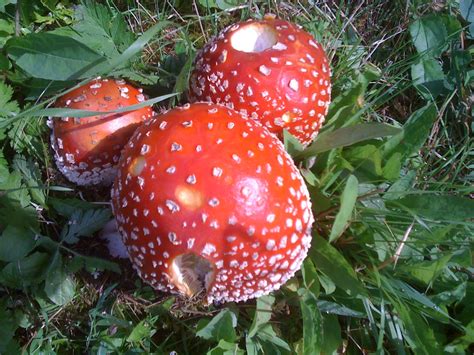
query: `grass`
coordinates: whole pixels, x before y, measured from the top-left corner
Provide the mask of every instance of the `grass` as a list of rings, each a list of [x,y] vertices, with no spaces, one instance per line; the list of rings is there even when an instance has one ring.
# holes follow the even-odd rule
[[[472,260],[473,211],[472,68],[472,1],[361,1],[341,2],[205,1],[107,1],[103,5],[87,2],[87,6],[72,7],[74,2],[35,1],[19,2],[19,20],[14,20],[18,8],[13,3],[0,10],[0,67],[3,76],[0,85],[0,300],[0,353],[95,353],[264,354],[371,353],[462,354],[472,352],[474,340],[474,278]],[[137,280],[129,262],[110,258],[97,234],[110,217],[107,189],[79,189],[66,181],[55,169],[49,146],[49,131],[45,124],[49,105],[63,92],[96,75],[121,76],[144,86],[150,97],[184,92],[195,51],[228,24],[251,17],[258,18],[269,12],[301,25],[323,44],[331,60],[333,75],[333,101],[327,121],[314,146],[303,152],[289,136],[284,143],[298,163],[310,189],[316,218],[312,249],[300,272],[279,291],[248,303],[203,306],[200,302],[158,293]],[[28,36],[48,32],[71,38],[99,53],[101,65],[92,65],[79,76],[37,65],[54,46],[38,49]],[[367,123],[387,124],[399,128],[378,136]],[[186,101],[185,95],[165,101],[156,98],[158,110]],[[34,49],[33,68],[19,60],[20,54]],[[359,131],[362,139],[355,141],[348,131]],[[86,231],[77,232],[71,220]],[[20,27],[20,36],[15,38],[15,27]]]

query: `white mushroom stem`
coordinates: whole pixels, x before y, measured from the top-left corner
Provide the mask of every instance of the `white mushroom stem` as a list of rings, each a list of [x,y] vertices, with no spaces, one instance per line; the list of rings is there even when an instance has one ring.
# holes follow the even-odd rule
[[[128,252],[125,245],[122,240],[122,238],[118,230],[117,224],[115,218],[108,222],[104,227],[100,233],[100,238],[106,241],[109,253],[112,257],[119,258],[124,258],[124,259],[129,257]]]

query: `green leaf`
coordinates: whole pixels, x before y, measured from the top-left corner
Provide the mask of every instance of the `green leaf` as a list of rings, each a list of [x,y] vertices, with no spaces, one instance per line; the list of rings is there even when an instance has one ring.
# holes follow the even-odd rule
[[[67,198],[61,199],[52,197],[48,199],[48,203],[61,215],[66,217],[71,218],[75,212],[79,209],[85,211],[97,208],[97,206],[89,202],[80,199],[72,198]]]
[[[313,293],[306,289],[299,289],[298,293],[300,297],[300,304],[303,321],[303,354],[309,355],[321,353],[321,345],[323,341],[322,326],[322,317],[317,305],[317,299]]]
[[[28,254],[34,248],[36,243],[35,238],[35,233],[27,228],[8,225],[3,232],[0,238],[0,260],[3,261],[10,262],[19,260]]]
[[[413,84],[415,87],[425,100],[432,100],[447,90],[444,85],[445,77],[443,70],[440,64],[436,59],[430,58],[421,58],[419,62],[411,66],[411,72]]]
[[[81,78],[85,78],[91,76],[90,69],[100,63],[105,61],[105,58],[86,46],[70,37],[61,36],[49,33],[42,32],[28,35],[23,37],[16,37],[9,40],[6,45],[7,53],[14,62],[18,66],[33,77],[51,80],[64,81]]]
[[[429,51],[431,55],[436,56],[442,53],[447,44],[447,33],[446,28],[441,16],[433,15],[428,15],[414,21],[409,27],[409,30],[414,44],[419,54]]]
[[[96,209],[86,211],[78,210],[74,212],[67,224],[63,229],[60,236],[61,240],[67,243],[72,244],[76,243],[81,236],[85,237],[89,236],[98,231],[111,219],[112,215],[110,209]]]
[[[228,309],[224,309],[218,314],[206,325],[200,329],[196,332],[196,336],[200,337],[207,340],[213,340],[218,341],[222,339],[228,342],[233,343],[236,339],[235,327],[237,326],[237,318],[235,314]]]
[[[258,332],[259,328],[263,325],[265,325],[270,321],[272,312],[272,306],[275,300],[275,298],[271,295],[267,295],[261,297],[257,299],[256,310],[254,318],[251,327],[250,327],[248,336],[251,337],[255,336]]]
[[[0,121],[4,117],[9,117],[14,115],[19,112],[19,107],[17,102],[13,100],[13,89],[2,81],[0,81]]]
[[[459,6],[460,12],[463,18],[467,21],[473,24],[474,20],[474,1],[472,0],[460,0],[459,2]]]
[[[357,277],[351,266],[339,251],[332,246],[324,239],[317,235],[313,236],[313,245],[310,251],[311,258],[317,269],[324,273],[326,275],[340,288],[353,297],[360,295],[366,295],[366,290]]]
[[[0,332],[0,353],[4,353],[7,354],[7,348],[9,344],[13,339],[17,327],[15,324],[12,312],[7,309],[1,301],[0,304],[0,325],[1,323]]]
[[[340,347],[342,345],[341,328],[339,324],[337,316],[331,314],[323,315],[323,324],[322,322],[323,330],[323,334],[322,353],[327,354],[337,354],[337,351]]]
[[[393,184],[382,197],[386,200],[395,200],[400,198],[404,196],[410,192],[416,178],[416,171],[411,170],[406,173],[406,175],[402,177]]]
[[[341,196],[340,201],[341,202],[340,209],[336,216],[329,238],[329,242],[332,242],[339,238],[348,226],[357,199],[358,191],[358,181],[356,177],[351,174],[347,180],[346,185]]]
[[[44,279],[44,272],[50,260],[50,255],[46,253],[36,252],[27,257],[15,262],[8,263],[1,271],[0,276],[0,282],[9,287],[20,289],[32,285],[41,283]]]
[[[296,154],[295,159],[300,159],[304,158],[337,148],[351,145],[362,141],[395,135],[399,133],[400,129],[389,125],[378,123],[365,123],[347,127],[343,127],[331,132],[319,134],[313,144],[312,144],[301,153]]]
[[[428,104],[413,113],[403,127],[402,131],[391,138],[384,144],[384,155],[387,160],[394,154],[399,153],[405,159],[417,153],[421,148],[428,137],[434,122],[437,117],[437,111],[434,104]]]
[[[295,137],[285,129],[283,131],[283,138],[285,149],[291,156],[295,156],[297,155],[304,150],[304,148],[297,138]]]
[[[140,342],[144,339],[149,338],[153,337],[151,336],[157,331],[151,325],[147,319],[144,319],[135,326],[130,334],[126,340],[130,343],[135,343]]]
[[[16,155],[13,162],[13,167],[17,170],[21,172],[24,181],[28,187],[31,196],[35,201],[43,206],[47,205],[46,204],[46,196],[45,196],[41,173],[37,164],[36,165],[32,159],[27,159],[20,155]]]
[[[318,297],[320,292],[320,286],[317,273],[314,265],[310,258],[306,258],[303,263],[302,268],[302,272],[303,280],[305,287],[311,291],[316,297]]]
[[[420,315],[415,312],[410,311],[404,304],[398,302],[394,302],[395,309],[397,310],[398,314],[402,320],[406,333],[405,338],[414,354],[420,354],[431,355],[442,354],[441,348],[436,339],[434,333],[433,328],[423,320]]]
[[[318,302],[317,300],[319,310],[324,313],[338,315],[342,316],[362,318],[366,317],[366,314],[337,303],[323,300],[319,300]]]
[[[397,272],[401,272],[411,276],[413,278],[422,282],[426,285],[428,285],[434,281],[437,276],[441,273],[451,259],[453,255],[446,255],[431,261],[425,261],[416,263],[412,262],[408,262],[404,264],[399,266]]]
[[[216,347],[207,352],[207,355],[244,355],[245,351],[239,348],[238,344],[232,343],[221,339]]]
[[[410,211],[414,214],[437,221],[441,220],[446,221],[465,221],[474,218],[474,200],[470,198],[465,198],[460,196],[448,195],[420,194],[413,194],[394,201],[396,206],[402,206]]]
[[[61,255],[58,250],[54,255],[47,272],[45,283],[45,293],[51,301],[57,305],[64,305],[70,302],[74,298],[75,292],[75,282],[67,273],[63,264]]]

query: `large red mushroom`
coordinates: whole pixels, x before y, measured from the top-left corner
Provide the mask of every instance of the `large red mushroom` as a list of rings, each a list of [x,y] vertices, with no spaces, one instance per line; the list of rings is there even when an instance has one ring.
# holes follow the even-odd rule
[[[52,129],[51,141],[57,166],[67,179],[79,185],[110,185],[115,177],[117,164],[123,147],[139,124],[152,117],[154,113],[150,106],[123,113],[98,115],[90,117],[80,118],[69,117],[63,118],[51,118],[48,123]],[[66,94],[57,100],[54,106],[92,111],[111,111],[141,103],[146,99],[142,90],[131,85],[122,80],[106,79],[97,78],[91,82],[76,89]]]
[[[118,174],[112,189],[113,210],[133,265],[144,280],[156,289],[193,296],[202,293],[208,302],[243,301],[266,294],[277,289],[299,269],[310,245],[313,218],[308,190],[297,168],[279,140],[260,124],[224,106],[207,103],[196,103],[171,110],[139,127],[125,148],[120,161]]]
[[[330,81],[330,67],[324,51],[320,44],[309,34],[296,25],[280,19],[267,18],[263,20],[251,20],[229,26],[203,47],[195,59],[195,67],[191,74],[189,96],[191,101],[209,101],[225,105],[262,122],[271,131],[281,137],[284,127],[305,146],[313,140],[325,118],[330,101],[331,86]]]

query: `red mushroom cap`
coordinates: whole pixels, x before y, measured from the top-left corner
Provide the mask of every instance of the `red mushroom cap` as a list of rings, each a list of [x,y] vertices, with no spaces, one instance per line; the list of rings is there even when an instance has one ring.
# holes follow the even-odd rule
[[[94,185],[99,184],[110,185],[115,177],[116,173],[116,165],[119,160],[121,150],[139,124],[154,115],[153,109],[149,106],[144,108],[119,114],[111,114],[80,118],[71,117],[51,119],[49,123],[52,129],[51,141],[55,156],[56,163],[60,171],[71,181],[79,185]],[[58,99],[54,106],[93,111],[110,111],[137,104],[145,100],[142,90],[134,87],[122,80],[104,79],[99,78],[70,92]]]
[[[151,120],[137,130],[123,151],[118,174],[112,189],[113,210],[132,262],[141,277],[156,289],[193,295],[201,291],[206,291],[207,301],[243,301],[266,294],[277,289],[298,271],[310,245],[313,218],[308,190],[298,170],[278,139],[258,123],[223,106],[207,103],[197,103],[177,108]]]
[[[284,127],[305,145],[309,144],[315,137],[327,113],[330,100],[331,87],[330,82],[330,68],[323,49],[310,34],[290,23],[279,19],[266,19],[264,20],[251,20],[229,26],[203,48],[198,54],[195,60],[195,68],[191,74],[189,94],[191,101],[209,101],[225,105],[262,122],[270,131],[281,136]]]

